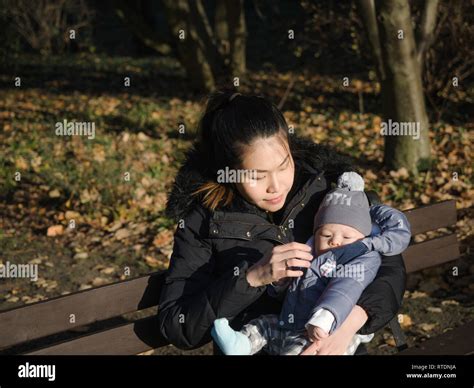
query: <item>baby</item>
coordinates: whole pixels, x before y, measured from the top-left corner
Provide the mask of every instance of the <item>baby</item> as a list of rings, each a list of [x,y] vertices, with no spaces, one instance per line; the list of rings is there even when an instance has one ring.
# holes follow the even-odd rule
[[[379,205],[370,207],[364,189],[363,178],[352,172],[343,174],[338,181],[338,187],[326,195],[314,219],[313,235],[307,242],[312,248],[313,260],[303,276],[283,281],[283,285],[272,285],[268,292],[276,298],[286,292],[285,298],[280,316],[274,315],[263,315],[245,325],[240,332],[234,331],[226,318],[216,319],[211,334],[223,353],[229,355],[253,355],[264,348],[268,354],[289,355],[299,354],[313,341],[324,338],[331,334],[344,322],[365,288],[372,282],[376,275],[381,262],[381,255],[397,255],[407,248],[411,237],[409,224],[403,213],[384,205]],[[345,354],[353,354],[360,343],[369,341],[373,338],[372,334],[368,336],[355,335]]]

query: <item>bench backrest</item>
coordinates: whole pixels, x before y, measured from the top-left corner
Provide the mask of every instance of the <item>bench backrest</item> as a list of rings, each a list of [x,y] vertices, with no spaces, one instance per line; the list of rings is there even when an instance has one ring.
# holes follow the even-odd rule
[[[164,279],[165,271],[161,271],[152,274],[70,294],[25,306],[12,309],[0,313],[0,349],[9,347],[91,324],[122,316],[122,315],[158,305],[160,292]],[[159,337],[155,317],[151,316],[129,323],[123,323],[111,329],[102,330],[71,340],[66,340],[26,354],[135,354],[167,344],[165,340]],[[75,322],[71,323],[71,314],[74,314]]]
[[[160,292],[166,271],[161,271],[148,275],[103,286],[0,312],[0,353],[14,352],[25,343],[38,343],[35,348],[19,352],[29,354],[136,354],[168,344],[159,334],[155,315],[130,322],[119,318],[124,314],[149,308],[158,305]],[[408,272],[412,272],[459,258],[459,249],[456,237],[454,233],[411,245],[403,255]],[[456,221],[455,201],[446,201],[440,203],[411,210],[405,212],[412,227],[412,234],[414,235],[454,225]],[[105,323],[110,320],[112,327],[95,329],[86,334],[77,333],[72,338],[62,339],[58,333],[68,333],[71,337],[71,330],[99,322]],[[70,319],[74,313],[74,322]]]
[[[455,232],[451,232],[440,237],[429,239],[419,243],[412,243],[402,256],[403,256],[406,267],[408,273],[434,266],[459,258],[459,244]],[[405,212],[412,229],[412,240],[416,235],[439,229],[453,226],[457,220],[455,200],[449,200],[438,203],[406,211]]]

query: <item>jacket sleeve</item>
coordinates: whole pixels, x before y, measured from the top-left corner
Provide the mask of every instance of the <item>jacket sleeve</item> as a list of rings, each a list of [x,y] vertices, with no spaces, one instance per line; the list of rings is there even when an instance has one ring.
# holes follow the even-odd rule
[[[364,326],[359,330],[359,334],[371,334],[383,328],[397,313],[401,305],[406,285],[406,269],[401,255],[396,255],[392,256],[382,256],[380,268],[374,280],[363,292],[357,303],[357,304],[364,309],[368,316],[368,319]]]
[[[332,313],[335,319],[330,329],[331,332],[335,330],[344,322],[359,298],[363,291],[374,279],[381,262],[380,254],[372,251],[361,255],[357,258],[353,259],[342,267],[335,267],[329,274],[327,274],[329,281],[324,291],[311,312],[311,316],[315,316],[319,310],[324,309]],[[341,268],[344,270],[343,276],[338,276],[337,272]],[[320,277],[323,276],[320,272]],[[335,275],[333,278],[331,274]]]
[[[165,283],[161,291],[158,314],[158,323],[161,334],[172,344],[181,349],[192,349],[203,345],[211,340],[210,333],[214,320],[223,317],[232,318],[258,299],[267,287],[253,287],[246,281],[247,262],[242,260],[236,268],[231,268],[219,277],[213,276],[214,263],[212,245],[211,240],[202,236],[207,236],[205,210],[199,207],[190,213],[184,220],[184,227],[176,230],[174,237],[174,246]]]
[[[380,233],[373,235],[362,240],[367,245],[370,250],[375,250],[385,255],[396,255],[402,253],[409,245],[411,237],[411,232],[410,225],[405,215],[397,209],[384,205],[378,205],[370,207],[370,213],[372,220],[380,229]]]

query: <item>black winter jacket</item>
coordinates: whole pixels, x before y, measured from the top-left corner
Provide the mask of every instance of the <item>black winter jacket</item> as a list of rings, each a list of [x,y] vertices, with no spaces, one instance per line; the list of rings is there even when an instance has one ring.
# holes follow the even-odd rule
[[[246,271],[251,265],[270,253],[274,246],[294,241],[305,243],[311,234],[314,216],[324,196],[341,173],[354,170],[349,159],[324,146],[318,145],[309,140],[292,136],[290,145],[295,163],[295,178],[293,186],[282,209],[276,213],[268,213],[249,203],[237,194],[231,205],[211,211],[203,207],[198,199],[190,194],[207,180],[203,173],[205,169],[193,148],[187,153],[186,160],[177,175],[167,203],[167,214],[179,223],[174,236],[174,247],[165,283],[161,294],[158,315],[159,330],[170,343],[181,349],[193,349],[211,341],[210,331],[215,319],[225,317],[229,319],[233,328],[238,330],[251,319],[267,313],[279,314],[282,302],[270,296],[265,287],[251,287],[246,280]],[[364,334],[372,333],[382,328],[398,312],[405,288],[405,268],[401,256],[383,256],[381,266],[375,279],[364,291],[358,302],[370,317],[359,333]]]

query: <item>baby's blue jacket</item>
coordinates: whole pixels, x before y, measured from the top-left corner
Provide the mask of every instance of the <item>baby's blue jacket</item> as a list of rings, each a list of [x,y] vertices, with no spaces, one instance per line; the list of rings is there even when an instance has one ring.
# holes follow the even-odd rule
[[[289,285],[280,316],[280,325],[284,328],[294,331],[305,331],[305,325],[315,312],[321,309],[325,309],[331,312],[335,318],[330,331],[336,330],[347,317],[357,302],[363,291],[374,280],[381,262],[381,254],[390,256],[400,254],[408,247],[411,237],[410,225],[402,212],[385,205],[378,205],[370,207],[370,213],[373,223],[372,234],[362,240],[326,252],[318,256],[314,251],[313,237],[307,242],[313,249],[314,258],[303,276],[294,279]],[[283,290],[270,286],[269,291],[270,295],[277,297]]]

